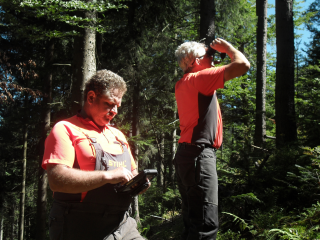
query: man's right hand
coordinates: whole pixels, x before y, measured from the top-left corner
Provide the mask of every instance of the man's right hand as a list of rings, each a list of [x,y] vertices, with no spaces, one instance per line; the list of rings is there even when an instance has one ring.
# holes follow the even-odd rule
[[[229,43],[223,39],[217,38],[210,44],[210,47],[222,53],[227,53],[231,60],[231,64],[225,65],[224,78],[224,82],[240,76],[244,74],[248,71],[250,67],[250,63],[242,53],[236,49]]]
[[[214,49],[219,52],[223,53],[227,53],[231,46],[232,48],[233,46],[231,44],[224,40],[219,38],[216,39],[211,42],[210,47]]]
[[[120,167],[113,170],[111,170],[105,171],[106,179],[108,183],[115,184],[119,183],[122,185],[131,180],[134,176],[131,171],[127,170],[126,168]]]

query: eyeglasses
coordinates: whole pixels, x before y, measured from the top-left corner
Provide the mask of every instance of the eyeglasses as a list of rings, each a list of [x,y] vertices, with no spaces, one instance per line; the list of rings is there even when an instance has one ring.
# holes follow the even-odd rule
[[[203,55],[195,58],[191,65],[193,65],[197,58],[200,59],[204,58],[204,56],[208,55],[206,54]]]

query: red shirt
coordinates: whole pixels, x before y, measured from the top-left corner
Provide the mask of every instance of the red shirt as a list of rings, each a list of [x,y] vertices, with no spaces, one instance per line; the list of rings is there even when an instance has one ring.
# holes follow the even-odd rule
[[[224,74],[225,66],[217,67],[205,69],[198,72],[185,74],[176,84],[175,89],[175,95],[177,103],[180,123],[180,129],[181,131],[179,143],[184,142],[198,144],[208,144],[218,149],[221,146],[223,137],[221,110],[216,95],[216,89],[223,88],[224,86]]]
[[[48,163],[63,164],[71,168],[73,167],[76,157],[81,170],[86,170],[91,171],[95,170],[95,163],[96,159],[95,154],[95,150],[85,135],[86,134],[90,137],[95,137],[97,141],[102,147],[104,151],[115,154],[118,154],[123,152],[122,146],[116,140],[116,136],[125,143],[129,151],[131,159],[131,168],[132,170],[136,169],[136,165],[131,153],[128,143],[123,133],[117,129],[110,126],[106,125],[102,131],[89,119],[84,119],[79,116],[73,116],[71,118],[58,122],[53,128],[45,142],[45,150],[43,158],[42,166],[45,170]]]

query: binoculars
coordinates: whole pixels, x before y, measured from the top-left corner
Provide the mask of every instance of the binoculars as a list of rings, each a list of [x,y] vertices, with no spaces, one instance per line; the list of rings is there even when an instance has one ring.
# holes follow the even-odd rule
[[[211,56],[213,56],[214,58],[214,56],[217,51],[209,46],[205,46],[207,47],[206,55]],[[222,60],[226,57],[226,53],[220,53],[220,56]]]

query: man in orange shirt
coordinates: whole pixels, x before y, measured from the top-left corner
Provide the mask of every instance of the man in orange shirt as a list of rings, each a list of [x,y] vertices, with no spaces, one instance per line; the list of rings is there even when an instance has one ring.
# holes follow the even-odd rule
[[[250,66],[249,62],[242,53],[237,50],[229,43],[222,39],[217,38],[211,43],[210,47],[222,53],[227,53],[231,59],[231,63],[227,65],[219,67],[212,67],[212,58],[204,44],[196,42],[186,42],[180,45],[175,52],[179,65],[184,72],[183,77],[176,83],[175,90],[175,95],[177,103],[181,131],[178,148],[174,159],[177,177],[177,181],[182,200],[182,212],[185,229],[182,235],[181,239],[195,240],[199,239],[206,240],[216,239],[218,228],[218,182],[216,170],[216,156],[215,151],[221,146],[222,140],[222,120],[220,108],[216,95],[216,89],[224,87],[224,83],[247,72]]]
[[[137,239],[143,239],[137,230],[135,220],[130,217],[127,212],[132,199],[128,193],[119,194],[114,191],[115,184],[123,184],[131,180],[137,173],[136,165],[133,158],[126,137],[118,130],[108,125],[117,113],[117,108],[121,106],[122,97],[126,90],[126,84],[122,78],[111,71],[100,70],[85,85],[85,100],[83,108],[77,115],[56,124],[47,138],[45,144],[45,152],[43,158],[42,167],[47,170],[50,188],[54,193],[54,202],[49,216],[50,234],[50,240],[70,240],[74,239],[97,240],[112,240],[120,238],[124,240]]]

